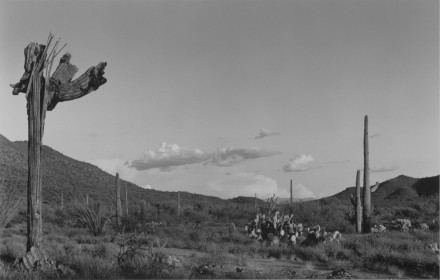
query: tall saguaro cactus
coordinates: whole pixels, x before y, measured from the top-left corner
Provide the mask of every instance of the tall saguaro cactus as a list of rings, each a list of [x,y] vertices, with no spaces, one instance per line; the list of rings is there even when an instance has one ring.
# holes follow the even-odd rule
[[[118,226],[121,225],[121,216],[122,212],[121,205],[120,186],[119,181],[119,173],[116,173],[115,185],[116,187],[116,214],[117,224]]]
[[[364,119],[364,171],[363,186],[364,190],[363,203],[363,232],[366,233],[370,232],[371,204],[370,178],[369,161],[369,145],[368,136],[369,138],[368,131],[368,116],[366,115]]]
[[[255,192],[254,203],[254,210],[256,214],[257,212],[257,195]]]
[[[178,192],[177,195],[177,216],[180,217],[181,207],[181,199],[180,192]]]
[[[130,215],[129,214],[128,205],[128,192],[127,188],[128,190],[128,185],[126,185],[125,192],[125,202],[126,210],[125,208],[126,212],[126,216]]]
[[[13,89],[13,96],[24,92],[27,102],[28,128],[28,167],[27,200],[27,253],[31,252],[32,247],[40,248],[42,244],[42,220],[42,175],[41,154],[46,112],[54,109],[57,103],[80,98],[96,90],[107,81],[103,76],[106,62],[102,62],[90,68],[78,78],[72,81],[79,68],[70,63],[71,55],[66,53],[60,60],[55,72],[51,76],[51,70],[55,57],[59,52],[57,48],[59,41],[52,45],[53,35],[50,33],[46,45],[32,42],[24,49],[25,60],[24,67],[25,72],[18,83],[10,85]]]
[[[63,190],[61,190],[61,204],[60,208],[63,209],[64,209],[64,201],[63,194]]]
[[[291,178],[290,183],[290,203],[294,202],[293,201],[293,181]]]
[[[141,217],[141,221],[142,225],[144,225],[146,220],[146,210],[147,206],[146,205],[146,201],[144,200],[142,200],[141,207],[141,214],[140,212]]]

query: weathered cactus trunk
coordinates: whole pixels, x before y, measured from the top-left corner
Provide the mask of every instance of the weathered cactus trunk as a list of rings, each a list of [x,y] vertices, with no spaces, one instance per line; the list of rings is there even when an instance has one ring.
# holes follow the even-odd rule
[[[116,178],[115,182],[116,188],[116,213],[117,225],[120,226],[121,224],[121,216],[122,212],[121,205],[120,188],[119,181],[119,175],[120,174],[116,173]]]
[[[368,117],[366,114],[364,121],[364,172],[363,185],[364,191],[363,204],[363,232],[366,233],[370,232],[371,200],[370,182],[369,157],[368,126]]]
[[[43,222],[42,215],[42,177],[41,154],[41,149],[44,121],[41,117],[42,113],[41,103],[42,103],[41,97],[45,94],[43,73],[35,69],[33,74],[32,83],[28,86],[33,89],[28,92],[27,98],[28,108],[28,179],[27,198],[28,196],[27,206],[28,210],[27,215],[27,227],[28,231],[27,248],[27,252],[29,252],[33,246],[40,247],[42,243],[42,226]]]
[[[107,81],[103,76],[106,62],[99,63],[96,67],[91,67],[82,75],[77,79],[72,81],[73,77],[78,70],[78,68],[70,63],[70,54],[65,54],[60,60],[60,62],[52,76],[50,76],[53,62],[58,53],[57,48],[58,42],[51,46],[54,35],[50,34],[46,45],[33,42],[28,45],[25,49],[25,59],[24,68],[25,72],[18,83],[9,85],[13,88],[13,96],[24,92],[27,102],[28,126],[28,152],[27,215],[27,252],[30,253],[33,246],[36,251],[42,244],[42,180],[41,149],[46,113],[53,110],[58,102],[68,101],[82,97],[97,89]]]
[[[356,231],[357,233],[361,233],[362,231],[362,204],[361,199],[360,180],[360,170],[358,170],[356,176]]]
[[[89,193],[86,193],[86,204],[88,207],[89,203]]]
[[[293,203],[293,182],[294,181],[290,180],[290,203]]]
[[[180,217],[181,207],[181,199],[180,192],[178,192],[177,195],[177,217]]]
[[[145,225],[146,217],[146,202],[147,201],[143,200],[142,199],[141,210],[140,216],[142,225]]]

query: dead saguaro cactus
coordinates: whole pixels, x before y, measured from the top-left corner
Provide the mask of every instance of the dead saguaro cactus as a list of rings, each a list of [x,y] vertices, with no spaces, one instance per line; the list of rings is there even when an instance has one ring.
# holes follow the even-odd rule
[[[116,213],[117,225],[120,226],[121,224],[121,218],[122,214],[121,201],[120,190],[119,177],[119,173],[116,173],[115,183],[116,191]]]
[[[42,242],[42,179],[41,148],[45,122],[46,112],[53,110],[58,102],[70,101],[84,96],[96,90],[107,81],[103,76],[106,62],[102,62],[95,66],[91,67],[78,78],[72,81],[72,79],[79,69],[70,62],[71,55],[67,54],[63,55],[55,72],[51,75],[52,66],[55,58],[62,48],[58,52],[57,48],[60,41],[53,43],[53,35],[50,33],[46,45],[33,42],[28,45],[24,51],[25,59],[24,68],[25,72],[18,83],[10,85],[13,89],[12,94],[17,96],[20,92],[25,93],[27,104],[28,126],[28,153],[27,216],[27,252],[29,252],[33,246],[41,246]]]
[[[369,157],[368,124],[368,116],[366,115],[364,119],[364,169],[363,186],[364,190],[363,199],[363,228],[363,233],[369,233],[371,228],[370,224],[371,214],[371,201],[370,180]]]

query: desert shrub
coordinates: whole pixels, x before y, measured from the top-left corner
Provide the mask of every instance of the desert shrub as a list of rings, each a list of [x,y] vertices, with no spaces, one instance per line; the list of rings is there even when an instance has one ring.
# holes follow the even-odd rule
[[[135,231],[138,227],[139,222],[140,224],[140,219],[136,216],[128,216],[124,215],[121,219],[121,223],[126,232],[131,232]]]
[[[75,214],[78,219],[85,225],[94,236],[98,236],[104,234],[109,229],[111,221],[112,215],[110,209],[104,206],[100,203],[96,203],[93,205],[88,205],[83,202],[77,202],[75,205],[76,210]]]
[[[5,228],[10,221],[15,217],[22,206],[24,204],[25,196],[20,193],[19,188],[6,188],[2,181],[0,184],[0,231]]]
[[[6,262],[12,262],[16,259],[24,256],[26,251],[25,242],[21,242],[24,241],[19,239],[13,238],[8,239],[4,240],[4,244],[2,244],[2,246],[0,254],[0,259]]]

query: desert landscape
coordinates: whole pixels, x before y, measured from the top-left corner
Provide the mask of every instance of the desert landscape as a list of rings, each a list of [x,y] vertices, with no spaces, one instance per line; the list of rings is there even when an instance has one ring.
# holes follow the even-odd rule
[[[0,31],[2,35],[0,76],[0,279],[438,279],[440,270],[439,201],[439,40],[439,1],[373,0],[328,0],[306,1],[227,0],[113,1],[79,1],[0,1]]]

